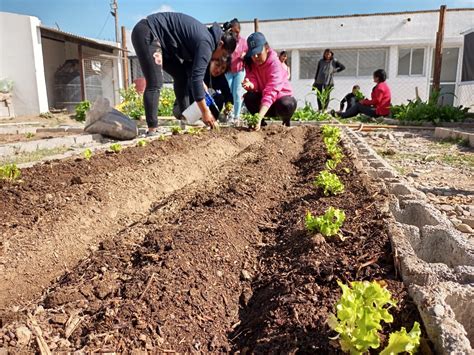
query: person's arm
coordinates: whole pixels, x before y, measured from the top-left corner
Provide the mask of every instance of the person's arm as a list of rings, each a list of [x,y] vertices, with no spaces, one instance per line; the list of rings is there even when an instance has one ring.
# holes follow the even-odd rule
[[[345,70],[345,66],[343,64],[336,60],[334,60],[334,64],[336,69],[336,73],[340,72],[344,70]]]
[[[320,61],[318,61],[317,67],[315,75],[313,85],[311,86],[316,87],[316,82],[320,68]]]
[[[383,94],[381,90],[378,88],[378,84],[374,89],[371,94],[371,99],[365,99],[361,101],[361,104],[367,106],[372,106],[377,107],[379,104]]]
[[[345,104],[347,101],[347,95],[341,100],[340,105],[340,111],[343,111]]]
[[[261,105],[259,113],[260,117],[264,117],[273,103],[276,101],[278,94],[282,89],[284,85],[285,80],[288,80],[284,77],[284,73],[281,69],[281,63],[278,61],[274,61],[269,68],[270,72],[268,78],[268,80],[265,85],[262,92],[262,98]]]
[[[204,123],[212,127],[215,127],[215,119],[205,101],[204,77],[212,55],[212,48],[208,42],[203,41],[197,45],[194,55],[191,76],[191,87],[193,96],[202,114],[202,119]]]
[[[258,90],[257,79],[253,70],[252,71],[250,67],[248,67],[247,66],[245,75],[246,74],[245,78],[242,83],[242,87],[243,86],[245,90],[250,91],[256,91]],[[248,83],[252,84],[250,85],[246,84]]]

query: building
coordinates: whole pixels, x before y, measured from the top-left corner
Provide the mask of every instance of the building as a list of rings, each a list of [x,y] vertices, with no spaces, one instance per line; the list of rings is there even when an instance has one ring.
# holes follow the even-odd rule
[[[79,36],[43,26],[38,18],[34,17],[4,12],[0,12],[0,47],[2,51],[0,65],[0,78],[7,78],[14,81],[13,96],[13,104],[16,115],[37,115],[43,112],[47,112],[52,108],[67,108],[70,112],[78,102],[86,99],[93,102],[98,95],[108,98],[114,105],[119,103],[119,90],[122,86],[122,67],[120,54],[121,50],[116,43],[109,43]]]
[[[331,48],[335,53],[335,57],[346,66],[346,70],[335,75],[335,87],[332,97],[339,99],[349,92],[354,84],[359,84],[364,94],[369,95],[373,86],[372,74],[375,69],[384,68],[388,74],[388,82],[392,90],[393,103],[398,104],[414,98],[416,87],[421,98],[426,99],[429,93],[432,77],[435,41],[439,18],[439,10],[370,14],[259,21],[259,31],[264,33],[271,47],[277,50],[286,50],[290,58],[291,66],[291,81],[300,106],[307,100],[315,106],[315,98],[311,91],[317,64],[325,48]],[[463,61],[464,41],[474,41],[474,35],[467,36],[474,27],[474,9],[448,9],[446,15],[441,80],[441,89],[444,94],[443,102],[467,106],[474,105],[474,77],[462,77],[463,72],[473,73],[474,61]],[[247,36],[254,31],[254,22],[244,21],[242,25],[242,35]],[[335,108],[340,104],[335,99],[330,105]],[[471,69],[462,69],[463,64]]]

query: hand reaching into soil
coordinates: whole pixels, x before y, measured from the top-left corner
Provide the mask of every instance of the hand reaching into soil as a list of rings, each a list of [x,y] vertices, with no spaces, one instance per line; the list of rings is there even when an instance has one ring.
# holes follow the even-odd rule
[[[207,108],[206,108],[203,113],[202,117],[202,121],[207,125],[211,127],[211,129],[215,129],[217,124],[215,119],[213,115],[209,109]]]

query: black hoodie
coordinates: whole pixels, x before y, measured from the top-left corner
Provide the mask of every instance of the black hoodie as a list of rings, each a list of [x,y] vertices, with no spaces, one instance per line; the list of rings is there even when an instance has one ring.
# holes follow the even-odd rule
[[[213,53],[222,37],[223,32],[219,25],[215,23],[209,28],[192,17],[181,13],[168,12],[152,14],[148,16],[147,20],[153,34],[162,47],[164,61],[167,58],[176,58],[182,62],[192,63],[191,78],[191,87],[194,98],[198,101],[204,99],[205,93],[203,86],[203,82],[205,74]]]

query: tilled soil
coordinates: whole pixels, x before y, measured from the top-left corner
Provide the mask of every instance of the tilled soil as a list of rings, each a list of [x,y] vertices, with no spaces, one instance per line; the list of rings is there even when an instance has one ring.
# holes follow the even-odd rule
[[[252,135],[254,142],[239,151],[232,159],[224,161],[205,177],[155,200],[150,213],[101,241],[99,248],[62,277],[37,301],[14,312],[3,312],[0,345],[26,350],[38,350],[37,333],[24,345],[14,334],[21,324],[41,330],[47,346],[55,350],[111,351],[150,350],[158,352],[229,352],[338,353],[340,349],[325,321],[340,294],[337,280],[385,280],[398,302],[393,325],[384,327],[384,335],[403,326],[410,329],[419,316],[403,285],[396,277],[386,224],[388,216],[380,210],[386,197],[374,184],[358,175],[349,157],[342,163],[349,171],[340,174],[347,190],[337,197],[325,197],[311,184],[315,176],[323,168],[326,158],[318,129],[314,127],[297,127],[289,130],[277,126]],[[308,235],[304,229],[304,217],[307,210],[319,216],[331,205],[345,210],[344,242],[336,238],[324,239]],[[241,133],[230,131],[227,135],[240,137]],[[194,164],[186,165],[190,171]]]

